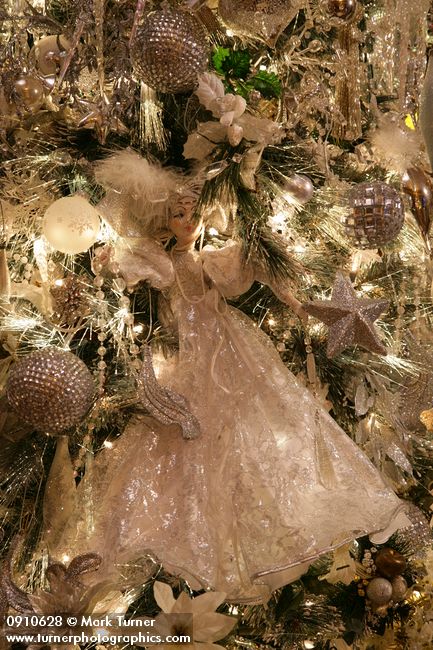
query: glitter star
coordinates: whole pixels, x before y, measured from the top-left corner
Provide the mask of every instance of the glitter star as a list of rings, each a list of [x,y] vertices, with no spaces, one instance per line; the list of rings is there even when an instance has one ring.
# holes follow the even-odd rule
[[[306,312],[329,326],[327,356],[331,359],[348,347],[357,344],[368,351],[380,354],[386,354],[386,349],[379,337],[378,332],[373,323],[389,306],[389,301],[358,298],[348,277],[341,272],[337,272],[331,300],[316,300],[303,305]]]
[[[123,134],[127,132],[127,128],[119,118],[112,113],[112,108],[105,98],[97,102],[93,102],[81,99],[76,100],[81,110],[86,111],[84,115],[79,121],[77,125],[80,128],[93,128],[100,143],[105,144],[108,135],[111,131]]]

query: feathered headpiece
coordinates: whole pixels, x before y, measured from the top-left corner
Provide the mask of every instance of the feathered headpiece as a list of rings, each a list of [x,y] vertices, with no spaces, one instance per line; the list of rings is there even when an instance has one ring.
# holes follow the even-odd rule
[[[97,206],[98,212],[112,227],[118,235],[126,237],[141,237],[153,231],[160,231],[168,225],[168,218],[186,198],[198,202],[205,179],[201,173],[188,177],[176,170],[162,167],[159,162],[146,160],[130,148],[114,154],[97,164],[95,172],[96,180],[107,189],[107,194]],[[227,227],[227,219],[222,206],[215,206],[204,215],[205,220],[214,223],[221,231]]]
[[[174,195],[184,180],[181,174],[173,170],[164,168],[157,162],[150,162],[129,148],[114,154],[97,164],[95,172],[96,180],[108,190],[103,200],[98,204],[97,209],[119,235],[132,237],[145,235],[152,222],[159,221],[163,222],[167,217],[170,198]]]

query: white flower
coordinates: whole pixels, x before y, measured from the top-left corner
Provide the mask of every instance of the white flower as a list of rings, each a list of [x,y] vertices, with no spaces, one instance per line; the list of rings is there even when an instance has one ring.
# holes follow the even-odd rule
[[[192,599],[183,591],[177,600],[173,596],[172,590],[169,585],[157,581],[154,585],[154,592],[155,600],[163,612],[156,617],[154,629],[160,636],[169,635],[177,636],[182,635],[190,636],[192,641],[188,644],[182,643],[182,647],[186,647],[195,650],[221,650],[222,646],[213,642],[225,638],[237,623],[237,618],[217,613],[213,611],[224,601],[226,594],[221,592],[208,592]],[[168,644],[162,644],[162,648],[173,649],[173,643]]]
[[[201,104],[208,110],[212,112],[213,116],[219,119],[219,124],[208,122],[199,124],[197,131],[190,135],[184,149],[184,158],[194,158],[200,160],[204,159],[213,149],[216,144],[227,139],[232,146],[238,146],[243,139],[253,142],[259,142],[265,145],[279,143],[283,136],[283,131],[277,123],[267,119],[258,118],[246,113],[247,103],[243,96],[232,94],[225,94],[223,82],[215,75],[208,72],[199,77],[199,86],[196,92]]]

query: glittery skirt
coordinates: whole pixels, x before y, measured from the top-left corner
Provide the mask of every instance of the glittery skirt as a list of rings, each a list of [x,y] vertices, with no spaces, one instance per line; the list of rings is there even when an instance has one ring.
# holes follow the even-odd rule
[[[207,299],[195,305],[181,299],[176,306],[180,343],[179,356],[161,381],[187,397],[194,415],[200,420],[202,434],[197,440],[184,440],[177,428],[163,426],[150,417],[134,416],[113,449],[99,453],[87,482],[83,481],[79,514],[71,523],[58,550],[72,555],[93,550],[103,555],[102,573],[119,576],[131,573],[131,566],[141,567],[139,559],[150,555],[170,570],[199,585],[223,591],[233,602],[265,601],[272,590],[299,577],[313,559],[357,537],[379,531],[394,530],[401,521],[402,504],[366,456],[283,364],[269,339],[238,311],[216,303],[210,291]],[[145,581],[138,568],[134,579]]]

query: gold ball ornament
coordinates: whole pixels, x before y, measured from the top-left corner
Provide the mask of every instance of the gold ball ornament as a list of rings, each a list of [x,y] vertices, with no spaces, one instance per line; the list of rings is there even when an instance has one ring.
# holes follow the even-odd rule
[[[402,181],[402,186],[403,190],[411,199],[411,209],[417,223],[424,238],[427,238],[430,230],[433,214],[433,187],[431,178],[420,168],[414,167],[408,169],[404,175]]]
[[[366,595],[369,600],[375,605],[379,606],[384,605],[390,602],[392,598],[392,585],[390,581],[384,578],[378,577],[374,577],[370,582],[366,590]]]
[[[376,568],[378,573],[387,578],[391,579],[398,575],[402,574],[406,568],[406,559],[400,552],[388,547],[384,547],[378,551],[375,560]]]
[[[35,351],[20,359],[12,368],[9,374],[6,389],[8,402],[22,420],[36,429],[46,433],[59,434],[79,423],[91,407],[94,393],[94,385],[92,376],[84,362],[70,352],[51,347]]]
[[[43,221],[43,233],[47,240],[55,250],[68,254],[77,254],[87,251],[96,241],[99,233],[100,221],[98,213],[83,196],[76,195],[60,198],[50,205],[45,213]]]
[[[279,36],[287,26],[296,16],[305,3],[301,0],[236,0],[220,0],[218,6],[219,14],[223,21],[235,34],[261,40],[271,47],[274,47]]]
[[[408,589],[408,585],[406,581],[403,576],[399,575],[394,578],[391,582],[392,588],[392,600],[397,603],[404,599]]]
[[[352,190],[349,201],[352,210],[345,220],[345,227],[346,233],[356,247],[362,249],[380,248],[394,240],[402,229],[404,222],[404,207],[400,196],[397,191],[386,183],[378,181],[361,183]]]
[[[325,0],[326,5],[326,9],[330,16],[344,20],[349,20],[354,16],[357,9],[357,0]]]
[[[15,80],[14,86],[14,92],[18,102],[24,106],[26,110],[33,112],[37,111],[43,104],[45,96],[42,82],[36,77],[29,75],[24,75]]]
[[[67,54],[71,46],[67,38],[62,35],[50,35],[42,38],[34,44],[29,54],[30,60],[34,62],[40,73],[45,76],[53,76],[61,71]]]
[[[175,9],[168,8],[149,13],[139,27],[131,45],[130,54],[134,70],[138,77],[150,87],[161,92],[175,94],[192,90],[198,84],[198,75],[206,71],[208,63],[209,47],[207,33],[203,25],[195,16],[188,12]]]

